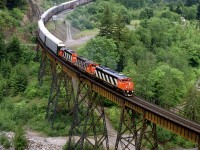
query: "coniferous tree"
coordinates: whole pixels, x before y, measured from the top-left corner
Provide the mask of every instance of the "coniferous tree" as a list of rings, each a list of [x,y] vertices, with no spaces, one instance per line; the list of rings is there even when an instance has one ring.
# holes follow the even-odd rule
[[[22,56],[22,50],[20,46],[20,42],[18,38],[17,37],[13,37],[7,48],[7,56],[9,59],[14,65],[17,64],[20,60]]]
[[[7,1],[8,0],[0,0],[0,9],[6,7]]]
[[[200,5],[199,3],[197,10],[197,18],[200,22]]]
[[[4,53],[6,53],[5,48],[5,43],[4,42],[2,33],[0,33],[0,59],[1,61],[4,57],[5,59],[6,54]]]
[[[104,10],[100,21],[101,25],[100,23],[100,29],[99,36],[105,36],[109,38],[111,38],[111,37],[113,30],[113,16],[112,11],[108,3],[106,1],[104,5]]]
[[[193,116],[200,117],[200,94],[198,90],[196,88],[192,87],[193,88],[189,89],[188,93],[185,98],[185,106],[184,108],[186,112],[186,116],[191,117],[195,117]]]

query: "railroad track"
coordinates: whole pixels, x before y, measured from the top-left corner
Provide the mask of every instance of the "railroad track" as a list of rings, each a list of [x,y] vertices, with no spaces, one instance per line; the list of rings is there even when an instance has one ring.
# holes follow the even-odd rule
[[[92,90],[98,93],[117,104],[120,106],[124,106],[134,110],[136,112],[143,114],[144,119],[168,129],[182,136],[199,144],[200,146],[200,124],[191,120],[185,118],[175,113],[160,107],[159,106],[149,102],[135,95],[136,96],[130,97],[126,97],[123,95],[103,82],[91,77],[90,75],[79,69],[74,65],[69,62],[64,61],[63,59],[59,57],[48,47],[43,43],[39,37],[38,41],[41,46],[49,59],[57,65],[60,65],[63,70],[63,71],[77,79],[86,83],[90,86]],[[46,24],[46,19],[45,22]]]

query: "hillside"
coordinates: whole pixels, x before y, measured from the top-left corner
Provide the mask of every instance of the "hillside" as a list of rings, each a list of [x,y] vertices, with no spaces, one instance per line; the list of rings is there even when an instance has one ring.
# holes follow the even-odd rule
[[[131,77],[135,85],[135,90],[139,91],[152,98],[156,99],[158,104],[170,106],[170,108],[177,107],[185,110],[187,115],[193,114],[200,117],[200,95],[196,87],[197,82],[200,77],[200,39],[199,35],[200,7],[196,1],[169,1],[154,0],[150,1],[146,0],[137,1],[129,0],[111,0],[113,1],[96,0],[94,3],[78,8],[64,16],[62,21],[55,21],[48,23],[48,29],[55,35],[65,41],[66,26],[65,21],[71,23],[73,41],[66,44],[71,48],[77,50],[79,54],[98,63],[123,73]],[[52,143],[51,137],[46,136],[67,136],[71,123],[72,117],[70,115],[66,125],[55,130],[51,128],[45,117],[51,84],[51,76],[46,76],[44,84],[40,86],[37,79],[40,64],[35,50],[37,27],[37,22],[41,14],[48,8],[54,5],[63,2],[63,0],[28,0],[30,1],[20,0],[8,1],[2,0],[0,4],[0,78],[0,131],[5,131],[6,137],[8,132],[10,136],[18,135],[23,140],[15,145],[22,143],[22,149],[28,145],[25,136],[25,131],[29,131],[26,136],[30,140],[32,136],[39,140],[31,145],[47,145]],[[158,136],[160,149],[173,149],[180,146],[187,148],[191,148],[196,147],[196,144],[190,142],[162,128],[158,128]],[[119,115],[119,108],[107,100],[105,100],[106,113],[112,125],[109,125],[113,132],[118,129]],[[6,146],[12,143],[4,137],[4,132],[0,132],[0,145]],[[59,137],[58,140],[62,140],[61,145],[57,145],[59,150],[63,144],[63,138]],[[59,117],[58,122],[63,123]],[[34,135],[38,132],[42,133]]]

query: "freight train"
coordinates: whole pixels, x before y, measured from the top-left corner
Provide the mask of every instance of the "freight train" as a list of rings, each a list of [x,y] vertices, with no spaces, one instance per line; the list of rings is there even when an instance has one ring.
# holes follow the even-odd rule
[[[42,14],[40,19],[38,22],[38,31],[39,41],[56,55],[61,58],[68,62],[73,66],[77,68],[91,76],[97,80],[102,81],[111,87],[122,93],[126,96],[131,96],[133,95],[134,85],[130,78],[125,75],[121,74],[106,67],[100,65],[92,61],[87,59],[80,56],[74,51],[66,48],[64,43],[53,35],[46,29],[45,25],[51,17],[55,15],[56,14],[68,9],[72,9],[80,5],[83,5],[88,3],[92,0],[75,0],[67,2],[61,4],[57,6],[55,6],[49,9]]]

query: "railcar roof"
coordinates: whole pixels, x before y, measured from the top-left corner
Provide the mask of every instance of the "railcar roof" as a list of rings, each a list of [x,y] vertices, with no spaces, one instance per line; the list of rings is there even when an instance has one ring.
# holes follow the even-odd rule
[[[53,6],[55,7],[52,7],[45,11],[41,16],[42,19],[46,17],[48,14],[50,12],[56,8],[58,6]]]
[[[105,72],[114,76],[119,79],[125,79],[130,78],[125,75],[120,73],[119,73],[116,71],[112,70],[109,68],[102,66],[98,66],[95,68],[97,68],[103,71],[104,72]]]
[[[50,33],[46,35],[49,39],[51,39],[54,43],[59,44],[63,44],[64,46],[64,43],[56,37]]]

